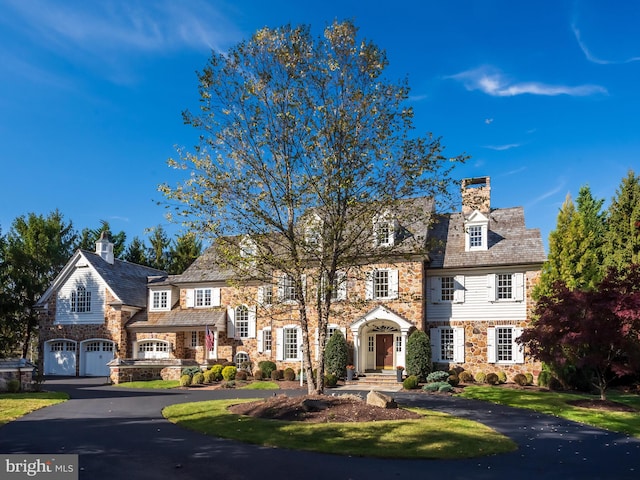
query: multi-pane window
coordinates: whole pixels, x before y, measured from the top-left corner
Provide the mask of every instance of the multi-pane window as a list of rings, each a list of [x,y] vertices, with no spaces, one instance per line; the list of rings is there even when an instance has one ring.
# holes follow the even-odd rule
[[[152,299],[152,308],[155,310],[162,310],[167,309],[168,305],[168,291],[154,291]]]
[[[249,355],[245,352],[238,352],[236,355],[235,359],[235,363],[237,368],[247,368],[249,364]]]
[[[376,238],[376,242],[378,246],[389,246],[393,244],[393,234],[394,232],[392,223],[388,221],[382,221],[377,224]]]
[[[90,312],[91,308],[91,292],[87,290],[84,286],[78,286],[76,291],[72,292],[71,297],[71,312],[81,313]]]
[[[160,341],[154,341],[143,341],[138,344],[138,358],[146,359],[157,358],[168,358],[169,354],[170,345],[168,342]]]
[[[204,289],[195,289],[195,307],[208,307],[212,306],[212,288],[206,288]]]
[[[199,346],[198,336],[198,332],[196,331],[192,331],[191,333],[190,346],[193,348]]]
[[[271,351],[272,349],[272,332],[270,329],[266,329],[262,331],[263,339],[263,350],[266,351]]]
[[[376,270],[373,274],[373,290],[374,298],[386,298],[390,296],[389,270]]]
[[[452,328],[442,328],[440,331],[440,348],[441,360],[446,361],[454,361],[454,332]]]
[[[235,313],[235,326],[236,336],[239,338],[249,338],[249,309],[245,306],[237,306]]]
[[[396,336],[395,341],[395,349],[397,353],[400,353],[402,350],[402,337],[400,336]]]
[[[374,338],[373,336],[369,336],[368,339],[368,350],[369,352],[373,352],[374,350]]]
[[[454,277],[451,276],[447,277],[441,277],[441,301],[454,301],[455,289],[455,281]]]
[[[50,351],[75,351],[76,349],[76,344],[72,342],[60,341],[58,342],[52,342],[50,345]]]
[[[482,226],[478,225],[473,225],[468,227],[469,245],[470,248],[478,248],[483,246]]]
[[[498,362],[510,362],[514,360],[513,355],[513,329],[509,327],[506,328],[496,327],[496,358]]]
[[[284,328],[284,359],[294,359],[298,358],[299,349],[298,338],[298,329],[294,327]]]
[[[496,278],[496,297],[498,300],[503,299],[513,299],[513,276],[510,274],[498,274]]]
[[[271,285],[264,285],[259,287],[258,296],[258,301],[261,305],[265,305],[265,306],[273,304],[273,289]]]
[[[288,275],[284,275],[281,279],[282,297],[282,301],[297,301],[296,284],[294,278]]]

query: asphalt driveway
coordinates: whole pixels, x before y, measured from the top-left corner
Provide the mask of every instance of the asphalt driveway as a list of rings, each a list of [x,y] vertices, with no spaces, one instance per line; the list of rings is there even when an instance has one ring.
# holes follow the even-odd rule
[[[225,398],[245,398],[270,395],[274,392],[222,390],[132,390],[100,385],[101,379],[52,379],[45,383],[46,389],[68,391],[72,398],[67,402],[37,411],[0,428],[0,453],[79,453],[80,478],[94,480],[135,479],[267,479],[275,477],[290,479],[382,479],[399,478],[493,479],[515,477],[521,479],[640,479],[640,440],[527,411],[458,398],[406,393],[393,394],[399,403],[425,407],[480,421],[510,437],[521,447],[516,452],[484,458],[452,461],[436,460],[394,460],[347,457],[260,447],[209,437],[177,427],[162,418],[162,407],[176,403]]]

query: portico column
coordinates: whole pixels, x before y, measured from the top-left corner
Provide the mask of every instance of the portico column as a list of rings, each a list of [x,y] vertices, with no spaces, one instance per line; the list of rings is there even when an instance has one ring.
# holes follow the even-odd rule
[[[359,351],[360,342],[359,338],[359,334],[357,331],[353,332],[354,344],[354,364],[356,372],[360,373],[360,369],[359,364],[360,364]]]

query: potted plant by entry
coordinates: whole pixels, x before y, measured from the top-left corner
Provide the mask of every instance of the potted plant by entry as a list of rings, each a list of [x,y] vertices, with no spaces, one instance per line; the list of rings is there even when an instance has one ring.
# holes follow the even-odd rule
[[[347,365],[346,369],[347,371],[347,381],[351,381],[354,379],[355,369],[354,365]]]
[[[396,368],[397,380],[398,382],[402,382],[403,380],[403,376],[404,366],[397,366]]]

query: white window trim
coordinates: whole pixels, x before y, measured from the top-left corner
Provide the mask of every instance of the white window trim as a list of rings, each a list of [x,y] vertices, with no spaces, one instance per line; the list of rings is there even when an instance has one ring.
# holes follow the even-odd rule
[[[523,346],[514,341],[521,336],[523,332],[523,328],[506,325],[495,327],[489,327],[487,330],[487,363],[511,365],[512,364],[524,364],[524,353]],[[508,328],[512,329],[512,361],[497,361],[497,347],[496,328]]]
[[[164,289],[162,290],[151,290],[149,298],[149,311],[169,311],[171,308],[171,289]],[[160,297],[163,293],[166,294],[166,307],[159,306],[161,307],[154,307],[154,297],[157,293]],[[161,302],[159,300],[159,305]]]
[[[391,247],[395,245],[396,235],[398,228],[398,221],[387,212],[385,212],[375,217],[373,223],[373,239],[374,247],[384,248],[385,247]],[[381,241],[379,230],[384,227],[388,227],[388,231],[385,239]]]
[[[447,304],[457,303],[461,304],[465,302],[465,275],[443,275],[436,277],[431,277],[430,284],[432,293],[431,298],[431,303],[449,303]],[[442,278],[447,277],[453,278],[454,284],[453,300],[444,300],[442,297]]]
[[[487,283],[488,301],[493,303],[514,302],[523,302],[525,299],[525,280],[524,273],[520,272],[513,273],[509,272],[500,272],[500,273],[487,274]],[[498,275],[512,275],[512,293],[511,298],[498,299],[497,294],[498,290],[497,285],[497,279]]]
[[[488,248],[488,224],[489,220],[481,212],[474,211],[464,225],[465,237],[465,251],[469,252],[478,251],[486,251]],[[481,227],[481,245],[472,247],[470,243],[470,236],[469,231],[470,227]]]
[[[227,337],[240,340],[245,339],[256,338],[257,310],[256,306],[239,305],[235,307],[229,306],[227,308]],[[241,306],[245,306],[248,311],[248,335],[245,337],[240,337],[236,328],[236,308]]]
[[[397,269],[382,268],[373,270],[367,274],[365,297],[366,300],[388,300],[397,299],[399,295],[399,277]],[[375,274],[379,271],[385,271],[389,272],[388,283],[389,281],[388,296],[384,297],[375,297]]]
[[[257,339],[257,349],[258,353],[268,353],[272,351],[274,342],[273,332],[271,327],[265,327],[265,328],[258,330],[256,335]],[[271,334],[271,348],[267,349],[266,350],[265,345],[264,336],[267,331]]]
[[[294,324],[289,324],[291,325],[286,325],[281,328],[276,329],[276,360],[281,361],[300,361],[302,340],[302,331],[299,326]],[[284,335],[285,329],[295,329],[297,333],[297,340],[298,346],[296,356],[291,358],[285,357],[284,340]],[[272,339],[273,342],[273,336]]]
[[[438,363],[465,363],[465,332],[463,327],[443,327],[430,328],[430,341],[432,349],[432,361]],[[452,360],[443,359],[441,352],[441,332],[445,329],[451,329],[453,332],[454,352]]]
[[[142,339],[134,342],[134,359],[147,359],[170,358],[172,349],[172,345],[171,342],[164,340],[149,338],[151,339]],[[167,349],[166,350],[158,350],[154,347],[153,351],[154,355],[141,357],[139,351],[140,345],[145,343],[153,343],[157,346],[159,344],[166,345]]]

